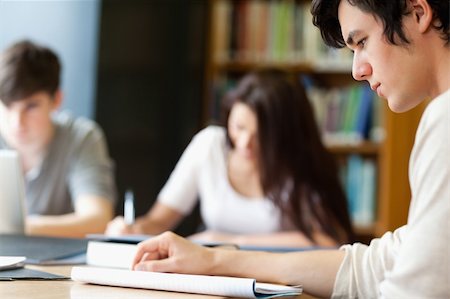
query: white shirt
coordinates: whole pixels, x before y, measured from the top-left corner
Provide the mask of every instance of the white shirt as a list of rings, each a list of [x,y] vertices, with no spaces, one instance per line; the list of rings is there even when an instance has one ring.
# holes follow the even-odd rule
[[[369,246],[360,244],[346,245],[340,248],[346,252],[344,260],[339,269],[334,286],[333,298],[450,298],[450,177],[450,89],[430,103],[423,115],[416,136],[415,144],[411,156],[409,170],[409,175],[412,197],[407,224],[392,233],[388,232],[379,239],[373,240]]]
[[[167,182],[158,196],[158,201],[186,215],[192,211],[199,197],[201,215],[207,229],[216,231],[239,234],[268,233],[276,232],[282,229],[280,212],[268,198],[248,198],[235,191],[229,183],[227,171],[227,158],[229,149],[226,143],[226,132],[224,128],[215,126],[210,126],[199,132],[193,139],[184,152]]]

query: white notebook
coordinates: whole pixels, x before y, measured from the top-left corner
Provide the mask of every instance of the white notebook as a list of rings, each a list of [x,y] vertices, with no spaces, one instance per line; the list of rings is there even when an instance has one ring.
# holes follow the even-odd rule
[[[148,289],[179,292],[246,298],[271,298],[285,296],[296,296],[302,294],[302,289],[300,286],[292,287],[273,284],[261,283],[256,282],[255,279],[217,276],[195,275],[168,273],[149,272],[107,268],[87,267],[73,267],[71,275],[72,280],[84,283],[113,286]]]
[[[133,244],[128,244],[108,242],[94,241],[89,241],[88,243],[86,255],[86,262],[88,265],[95,266],[116,268],[129,269],[131,268],[132,262],[136,252],[137,245]]]

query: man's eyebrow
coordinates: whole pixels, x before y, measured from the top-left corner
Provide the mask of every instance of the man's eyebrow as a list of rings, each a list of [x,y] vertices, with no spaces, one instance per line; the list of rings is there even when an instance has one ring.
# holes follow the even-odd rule
[[[352,45],[354,44],[354,40],[355,36],[359,34],[361,32],[358,30],[353,30],[355,31],[351,31],[348,35],[348,36],[346,40],[346,44],[348,45]]]

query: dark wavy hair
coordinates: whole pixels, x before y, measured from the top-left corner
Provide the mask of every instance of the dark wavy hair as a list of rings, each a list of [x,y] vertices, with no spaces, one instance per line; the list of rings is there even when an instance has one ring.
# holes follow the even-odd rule
[[[243,77],[239,82],[236,87],[226,94],[223,100],[221,124],[226,128],[231,109],[235,103],[242,103],[248,106],[255,114],[258,122],[259,164],[261,183],[264,194],[273,201],[276,206],[280,208],[284,221],[294,226],[315,243],[313,233],[318,229],[339,243],[348,242],[354,238],[345,194],[339,181],[337,167],[334,157],[327,151],[322,143],[311,106],[303,87],[297,80],[289,80],[287,75],[280,71],[274,70],[259,70]],[[234,147],[227,132],[229,146]]]
[[[342,36],[341,27],[338,18],[338,7],[341,1],[346,1],[350,4],[357,7],[363,11],[371,14],[381,20],[384,26],[384,33],[389,43],[394,45],[403,44],[408,44],[409,42],[403,30],[403,17],[411,13],[406,0],[313,0],[311,10],[314,25],[318,27],[326,44],[332,47],[338,48],[342,48],[346,46],[345,42]],[[450,43],[449,20],[449,0],[427,0],[433,11],[433,16],[434,20],[438,20],[440,24],[434,25],[435,30],[439,31],[442,38],[448,47]]]
[[[48,48],[39,45],[27,40],[23,40],[12,45],[0,54],[0,98],[3,103],[7,105],[12,102],[20,100],[38,92],[44,91],[53,96],[59,87],[60,79],[61,66],[58,58],[54,52]]]

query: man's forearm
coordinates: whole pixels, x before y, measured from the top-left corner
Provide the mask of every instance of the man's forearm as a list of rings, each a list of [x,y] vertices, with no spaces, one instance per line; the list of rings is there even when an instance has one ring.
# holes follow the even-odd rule
[[[216,275],[237,276],[254,278],[259,281],[277,283],[287,285],[302,285],[305,291],[312,295],[323,297],[330,297],[332,292],[337,273],[345,253],[338,250],[324,250],[289,253],[272,253],[248,251],[228,250],[225,249],[221,250],[218,249],[214,254],[213,262],[211,268],[211,274]]]
[[[56,216],[30,216],[27,220],[26,228],[27,234],[68,237],[83,237],[89,233],[102,233],[105,229],[107,224],[111,217],[108,213],[101,215],[80,216],[74,213]]]
[[[323,246],[326,247],[336,247],[337,245],[335,241],[329,237],[324,234],[320,233],[314,234],[315,242],[309,239],[302,233],[298,231],[285,231],[283,232],[279,232],[267,234],[249,234],[247,235],[243,234],[237,235],[231,240],[232,244],[233,242],[240,245],[244,245],[267,246],[267,244],[271,244],[274,246],[297,247]]]

